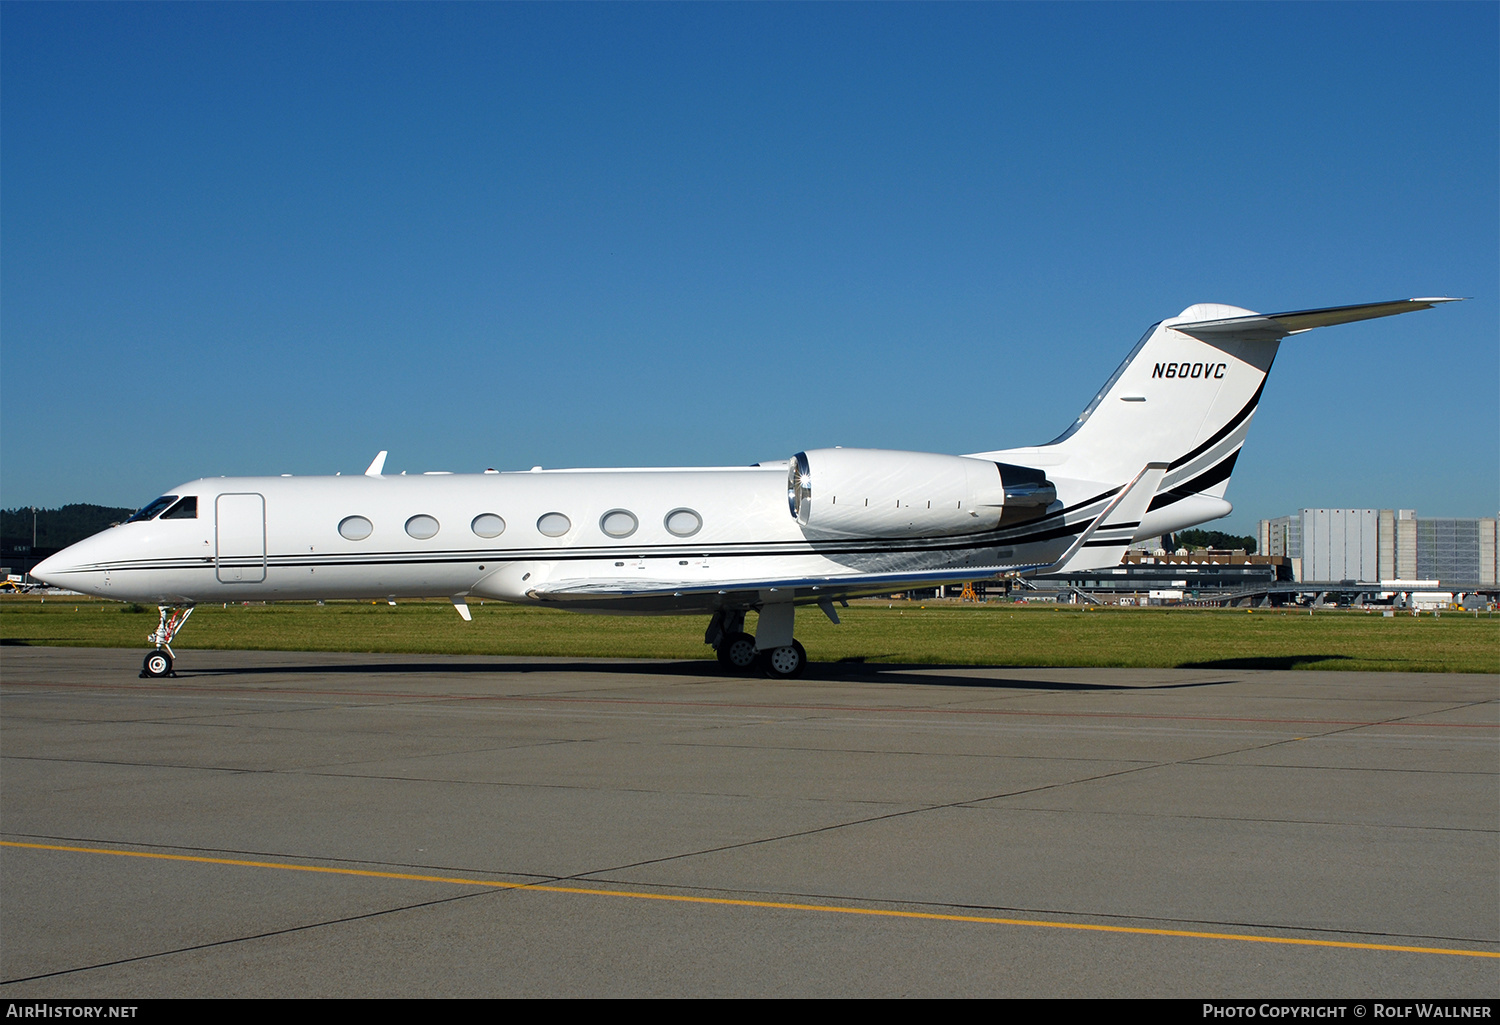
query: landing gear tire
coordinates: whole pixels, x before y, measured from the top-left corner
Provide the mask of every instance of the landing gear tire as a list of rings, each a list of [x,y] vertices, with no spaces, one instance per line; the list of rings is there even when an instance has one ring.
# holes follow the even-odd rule
[[[807,661],[805,650],[799,642],[793,640],[792,645],[771,649],[761,653],[759,657],[763,669],[767,676],[776,679],[788,679],[800,676],[806,667]]]
[[[141,676],[145,678],[161,678],[170,676],[172,672],[172,656],[165,651],[161,650],[154,650],[146,656],[143,665]]]
[[[733,633],[726,637],[717,650],[717,656],[720,663],[726,668],[736,672],[743,672],[748,670],[754,665],[757,655],[754,638],[747,633]]]

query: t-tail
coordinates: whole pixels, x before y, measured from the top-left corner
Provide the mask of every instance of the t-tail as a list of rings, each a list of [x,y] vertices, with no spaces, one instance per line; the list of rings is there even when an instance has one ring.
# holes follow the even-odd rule
[[[1232,510],[1223,497],[1282,338],[1316,328],[1422,310],[1457,299],[1416,298],[1265,315],[1221,304],[1197,304],[1151,327],[1068,430],[1045,446],[983,454],[1001,461],[1045,467],[1049,476],[1114,483],[1128,481],[1148,462],[1163,461],[1168,467],[1137,536],[1146,538],[1225,515]]]

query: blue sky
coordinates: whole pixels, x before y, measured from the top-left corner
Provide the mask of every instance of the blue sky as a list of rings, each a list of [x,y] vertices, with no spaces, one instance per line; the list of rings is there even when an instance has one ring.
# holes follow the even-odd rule
[[[1500,502],[1500,29],[1497,4],[548,4],[2,4],[0,31],[0,505],[142,504],[173,484],[204,475],[355,472],[389,448],[388,472],[550,466],[742,464],[835,444],[960,453],[1048,440],[1069,424],[1148,324],[1204,300],[1275,311],[1424,295],[1473,296],[1441,310],[1316,332],[1285,343],[1228,493],[1237,510],[1217,527],[1252,533],[1256,519],[1310,506],[1416,507],[1422,515],[1494,515]]]

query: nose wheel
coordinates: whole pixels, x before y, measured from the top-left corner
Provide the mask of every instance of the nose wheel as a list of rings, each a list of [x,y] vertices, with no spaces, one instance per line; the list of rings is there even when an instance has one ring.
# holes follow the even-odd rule
[[[194,606],[158,606],[160,617],[158,628],[149,635],[147,640],[157,647],[145,656],[140,678],[161,678],[175,675],[172,669],[174,658],[170,643],[181,630],[194,610]]]

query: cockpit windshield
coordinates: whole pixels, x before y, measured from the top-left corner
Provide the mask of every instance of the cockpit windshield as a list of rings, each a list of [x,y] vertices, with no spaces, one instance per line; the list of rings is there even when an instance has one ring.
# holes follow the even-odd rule
[[[160,517],[164,519],[197,518],[197,503],[196,496],[185,496]]]
[[[179,496],[173,495],[166,495],[158,498],[142,508],[124,522],[126,523],[149,520],[153,519],[175,502]]]

